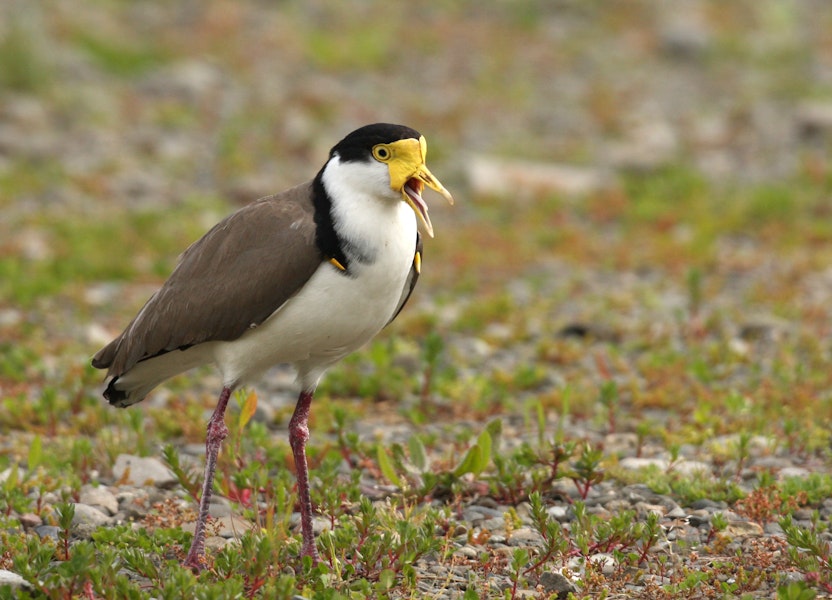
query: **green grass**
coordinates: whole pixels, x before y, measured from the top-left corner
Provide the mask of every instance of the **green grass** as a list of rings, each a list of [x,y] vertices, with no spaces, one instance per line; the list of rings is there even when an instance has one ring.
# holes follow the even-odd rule
[[[140,75],[164,64],[169,60],[168,54],[157,44],[152,44],[145,41],[138,42],[125,39],[116,40],[109,36],[105,37],[89,31],[80,31],[75,34],[75,44],[81,49],[100,67],[105,71],[114,75],[127,78]]]
[[[40,39],[23,21],[20,16],[13,15],[4,32],[0,37],[0,92],[7,91],[23,93],[38,93],[46,90],[52,81],[52,67],[45,56],[44,48],[39,44]]]
[[[102,281],[134,280],[143,277],[160,281],[168,275],[175,264],[176,256],[205,231],[201,222],[188,218],[199,204],[200,210],[215,209],[218,220],[228,209],[212,199],[196,198],[177,208],[150,210],[132,213],[129,217],[111,212],[87,219],[67,217],[62,214],[44,214],[21,218],[18,228],[39,232],[46,249],[45,255],[26,258],[11,248],[4,252],[0,248],[0,302],[29,307],[42,298],[65,293],[77,293],[84,285]],[[9,228],[7,235],[14,240],[15,231]]]

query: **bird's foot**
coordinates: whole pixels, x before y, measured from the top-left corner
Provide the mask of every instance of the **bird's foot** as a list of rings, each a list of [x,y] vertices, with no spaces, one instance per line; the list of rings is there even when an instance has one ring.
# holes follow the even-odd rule
[[[312,560],[312,565],[315,566],[321,562],[320,557],[317,551],[314,541],[312,541],[311,544],[304,542],[302,547],[301,558],[309,556]]]
[[[182,564],[183,567],[188,568],[195,574],[198,574],[206,569],[205,562],[205,557],[204,552],[197,551],[192,547]]]

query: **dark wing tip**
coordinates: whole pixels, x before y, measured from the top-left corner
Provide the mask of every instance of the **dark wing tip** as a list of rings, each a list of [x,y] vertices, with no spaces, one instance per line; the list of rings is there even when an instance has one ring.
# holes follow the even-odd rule
[[[128,391],[116,389],[115,384],[118,380],[118,377],[114,377],[109,383],[103,394],[105,399],[113,406],[124,408],[136,403],[139,400],[130,400]]]
[[[91,363],[94,368],[101,369],[105,369],[110,368],[114,360],[121,336],[120,336],[98,351],[91,359]]]

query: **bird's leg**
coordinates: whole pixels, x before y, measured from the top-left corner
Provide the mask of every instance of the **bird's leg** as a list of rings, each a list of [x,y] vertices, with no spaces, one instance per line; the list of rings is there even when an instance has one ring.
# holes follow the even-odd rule
[[[228,430],[224,420],[224,416],[232,389],[228,387],[224,387],[221,393],[216,407],[208,423],[206,442],[206,460],[202,492],[193,540],[188,554],[183,565],[197,571],[203,568],[202,559],[204,555],[205,527],[208,516],[210,500],[213,488],[213,483],[217,460],[221,444],[228,434]]]
[[[302,538],[303,538],[301,555],[311,557],[314,565],[319,562],[319,557],[317,552],[312,524],[312,508],[310,494],[307,463],[305,451],[306,443],[309,437],[308,422],[309,413],[314,391],[305,390],[300,393],[295,410],[289,425],[289,438],[293,453],[296,470],[298,493],[301,515]]]

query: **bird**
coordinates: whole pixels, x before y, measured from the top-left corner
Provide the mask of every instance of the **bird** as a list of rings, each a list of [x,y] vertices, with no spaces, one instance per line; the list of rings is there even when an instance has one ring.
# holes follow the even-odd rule
[[[123,408],[139,402],[165,380],[198,366],[213,363],[222,377],[222,389],[207,425],[204,475],[194,534],[184,565],[197,572],[205,567],[205,531],[218,453],[228,433],[223,417],[231,394],[238,388],[254,384],[272,365],[289,364],[295,367],[299,395],[287,429],[295,464],[302,533],[301,556],[320,561],[313,531],[306,444],[309,437],[308,420],[315,390],[326,370],[365,344],[398,316],[411,294],[421,272],[423,244],[420,228],[431,238],[435,234],[422,193],[427,186],[453,204],[453,197],[426,166],[427,142],[419,132],[402,124],[376,123],[357,128],[332,147],[327,160],[312,180],[251,203],[224,218],[183,252],[168,279],[141,308],[122,333],[95,354],[91,365],[106,370],[104,397],[111,405]]]

